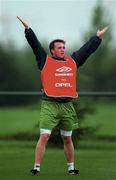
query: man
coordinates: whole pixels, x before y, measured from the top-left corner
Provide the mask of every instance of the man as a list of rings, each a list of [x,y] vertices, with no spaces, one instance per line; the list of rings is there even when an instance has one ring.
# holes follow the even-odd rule
[[[27,24],[18,17],[17,18],[21,21],[25,28],[25,34],[26,38],[32,49],[36,57],[38,67],[41,73],[41,79],[43,87],[43,92],[41,109],[40,116],[40,136],[36,147],[35,154],[35,161],[34,168],[30,171],[34,175],[38,175],[40,172],[40,166],[45,150],[46,145],[51,133],[53,128],[59,125],[60,129],[61,136],[63,140],[64,144],[64,153],[66,158],[68,169],[68,173],[76,176],[79,172],[79,170],[75,169],[74,162],[74,148],[73,143],[71,137],[73,129],[78,127],[78,123],[75,123],[76,115],[72,102],[72,99],[76,98],[78,95],[76,92],[76,71],[86,60],[99,46],[101,42],[102,35],[106,32],[108,28],[106,27],[101,30],[98,30],[95,36],[94,36],[82,47],[77,51],[73,52],[70,56],[65,56],[65,40],[57,39],[51,42],[49,46],[51,56],[47,55],[45,51],[32,30]]]

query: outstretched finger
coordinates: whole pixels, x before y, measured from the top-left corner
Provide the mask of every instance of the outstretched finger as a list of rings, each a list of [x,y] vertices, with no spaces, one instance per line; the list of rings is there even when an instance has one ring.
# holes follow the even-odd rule
[[[28,28],[28,26],[21,18],[17,16],[17,17],[22,24],[23,24],[25,28]]]

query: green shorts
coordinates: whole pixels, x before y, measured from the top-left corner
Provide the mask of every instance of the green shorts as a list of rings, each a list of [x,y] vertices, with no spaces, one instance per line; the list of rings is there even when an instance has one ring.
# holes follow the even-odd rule
[[[76,113],[74,108],[72,102],[62,103],[58,103],[58,102],[42,100],[40,115],[40,129],[45,129],[52,130],[54,127],[59,126],[60,129],[66,131],[72,131],[74,129],[78,128],[78,122]]]

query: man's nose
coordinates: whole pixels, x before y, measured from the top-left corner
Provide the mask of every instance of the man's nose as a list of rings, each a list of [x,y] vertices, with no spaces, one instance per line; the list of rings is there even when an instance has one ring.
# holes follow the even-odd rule
[[[63,48],[60,50],[63,52],[66,50]]]

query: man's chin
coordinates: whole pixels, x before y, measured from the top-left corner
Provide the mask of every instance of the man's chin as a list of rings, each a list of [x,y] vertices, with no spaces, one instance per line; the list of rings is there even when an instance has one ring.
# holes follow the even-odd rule
[[[64,58],[66,56],[64,54],[60,56],[60,58]]]

